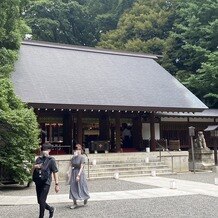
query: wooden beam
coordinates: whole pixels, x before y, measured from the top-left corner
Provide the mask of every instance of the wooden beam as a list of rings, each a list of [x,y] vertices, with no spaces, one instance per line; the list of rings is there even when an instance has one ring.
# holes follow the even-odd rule
[[[120,114],[117,110],[115,113],[115,126],[116,138],[115,142],[116,146],[116,151],[119,152],[120,152],[121,146],[121,139],[120,134],[121,136],[120,125]]]
[[[82,112],[81,110],[77,112],[77,142],[82,145],[83,145],[83,136],[82,121]]]
[[[150,143],[151,151],[155,151],[156,149],[155,134],[155,119],[154,112],[153,112],[151,113],[150,114],[150,133],[151,139]]]

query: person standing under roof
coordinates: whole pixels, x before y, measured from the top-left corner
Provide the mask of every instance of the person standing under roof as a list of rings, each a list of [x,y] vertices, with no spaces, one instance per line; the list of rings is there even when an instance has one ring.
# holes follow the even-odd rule
[[[125,123],[122,124],[122,130],[123,128],[122,134],[123,146],[124,148],[128,148],[131,147],[131,139],[132,135],[131,134],[130,127]]]

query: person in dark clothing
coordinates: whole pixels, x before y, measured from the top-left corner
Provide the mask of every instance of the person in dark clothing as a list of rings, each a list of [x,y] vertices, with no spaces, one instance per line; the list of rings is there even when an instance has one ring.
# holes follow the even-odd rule
[[[54,216],[55,208],[50,206],[46,203],[47,196],[49,192],[50,187],[52,180],[52,173],[55,181],[55,188],[56,194],[59,190],[58,177],[58,170],[55,159],[49,155],[50,150],[51,152],[52,146],[50,143],[46,143],[42,145],[42,155],[36,159],[36,161],[33,167],[33,170],[42,168],[42,164],[44,168],[45,167],[48,173],[48,178],[45,182],[41,183],[39,183],[35,182],[36,188],[37,199],[39,206],[39,218],[43,218],[44,216],[45,209],[49,211],[49,218],[55,217]]]
[[[123,147],[126,148],[130,148],[131,146],[131,140],[132,136],[131,134],[130,127],[125,123],[122,124],[122,129],[123,129],[122,133]]]

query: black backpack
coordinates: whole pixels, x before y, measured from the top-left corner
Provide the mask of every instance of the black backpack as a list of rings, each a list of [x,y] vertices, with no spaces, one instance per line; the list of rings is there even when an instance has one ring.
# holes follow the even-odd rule
[[[45,157],[44,163],[42,160],[41,164],[42,162],[42,167],[39,169],[34,169],[32,177],[32,180],[37,184],[42,185],[40,184],[45,184],[47,180],[48,180],[50,175],[49,172],[48,167],[50,159],[48,156],[46,159]]]

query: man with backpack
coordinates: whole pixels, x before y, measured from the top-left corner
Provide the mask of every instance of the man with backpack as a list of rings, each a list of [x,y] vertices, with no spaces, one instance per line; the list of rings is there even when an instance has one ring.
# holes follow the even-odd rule
[[[52,180],[52,173],[54,178],[55,184],[55,188],[56,194],[59,190],[58,177],[58,170],[55,159],[53,157],[49,156],[49,152],[50,152],[53,146],[49,143],[44,143],[41,148],[42,152],[42,155],[36,159],[35,165],[33,167],[33,180],[35,183],[36,187],[37,199],[39,206],[39,218],[43,218],[44,216],[45,209],[49,211],[49,218],[55,217],[54,216],[55,208],[50,206],[46,203],[47,196],[49,192],[50,187]]]

